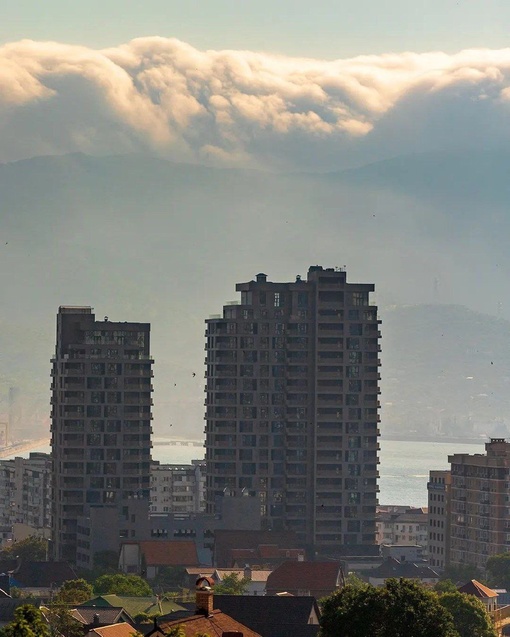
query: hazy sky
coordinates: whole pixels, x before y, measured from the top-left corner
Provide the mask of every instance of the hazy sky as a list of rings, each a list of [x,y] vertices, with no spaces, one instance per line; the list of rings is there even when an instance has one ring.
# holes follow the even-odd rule
[[[418,51],[439,50],[449,52],[468,47],[500,48],[508,45],[508,25],[510,21],[510,3],[506,0],[343,0],[240,0],[90,0],[83,2],[64,0],[19,0],[15,2],[3,2],[0,11],[0,41],[6,42],[26,38],[78,43],[93,47],[103,47],[121,43],[135,37],[157,35],[182,39],[199,48],[239,48],[304,56],[332,58],[361,54],[408,50]]]

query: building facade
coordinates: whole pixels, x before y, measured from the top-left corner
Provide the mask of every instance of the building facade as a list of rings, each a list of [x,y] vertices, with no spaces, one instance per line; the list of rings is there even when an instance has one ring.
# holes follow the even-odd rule
[[[264,274],[257,275],[256,280],[235,286],[241,294],[241,304],[225,304],[222,316],[207,320],[206,395],[206,504],[208,512],[214,512],[216,499],[229,489],[240,489],[258,495],[265,528],[294,530],[313,550],[329,552],[341,545],[374,544],[378,467],[380,334],[377,308],[369,302],[374,285],[348,283],[343,270],[312,266],[305,281],[298,276],[293,283],[270,283]]]
[[[89,510],[114,506],[126,517],[130,517],[129,504],[134,500],[146,501],[148,511],[150,493],[152,360],[150,354],[150,324],[104,321],[96,321],[91,307],[59,307],[55,356],[52,360],[52,388],[51,437],[53,472],[53,529],[54,557],[75,563],[79,561],[77,540],[78,520],[91,519]]]
[[[197,460],[190,465],[184,464],[163,464],[154,460],[151,467],[151,505],[150,510],[152,514],[161,513],[197,513],[205,511],[205,462]]]
[[[429,562],[431,566],[437,569],[443,569],[449,564],[450,558],[450,513],[451,505],[450,501],[451,491],[451,472],[447,470],[435,470],[430,472],[429,481],[427,485],[428,495],[428,542]]]
[[[449,457],[451,468],[451,522],[450,545],[450,563],[454,565],[471,564],[484,569],[488,558],[492,555],[507,552],[510,548],[510,525],[508,499],[510,484],[510,444],[503,439],[495,438],[485,445],[486,454],[455,454]]]
[[[427,553],[428,535],[428,519],[427,510],[422,508],[399,506],[390,506],[386,507],[379,507],[376,524],[377,532],[377,543],[381,545],[418,545],[422,547],[422,556],[426,557]]]

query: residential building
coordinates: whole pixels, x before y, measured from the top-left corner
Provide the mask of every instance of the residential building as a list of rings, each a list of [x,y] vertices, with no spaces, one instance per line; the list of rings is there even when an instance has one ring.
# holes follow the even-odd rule
[[[429,564],[436,569],[443,569],[449,564],[450,558],[450,524],[451,472],[448,470],[435,470],[430,472],[429,481],[427,485],[428,495],[428,546]]]
[[[293,530],[314,552],[332,554],[339,546],[374,544],[377,495],[379,418],[379,323],[376,306],[369,302],[373,284],[348,283],[344,270],[311,266],[306,281],[298,276],[294,282],[276,283],[268,281],[265,274],[258,274],[255,281],[238,284],[235,289],[241,293],[241,304],[225,304],[222,316],[207,319],[206,341],[206,462],[207,466],[206,505],[208,512],[214,513],[216,499],[227,489],[242,489],[258,495],[264,528]]]
[[[379,544],[393,545],[419,545],[423,547],[423,553],[426,558],[428,538],[428,521],[426,508],[402,507],[393,507],[379,507],[377,517],[377,538]]]
[[[50,496],[51,482],[51,458],[49,454],[41,453],[30,453],[29,458],[18,457],[7,460],[0,460],[0,526],[5,527],[11,527],[15,524],[21,524],[26,525],[34,530],[51,528],[51,500]]]
[[[122,542],[119,560],[119,569],[128,574],[140,575],[149,580],[155,579],[161,570],[167,567],[175,567],[198,566],[199,562],[195,542],[191,540],[154,540],[138,542]]]
[[[265,637],[315,637],[319,634],[320,609],[316,599],[308,596],[299,597],[295,596],[253,596],[249,597],[237,595],[216,595],[215,600],[215,606],[222,611],[241,623]]]
[[[151,513],[198,513],[204,511],[205,507],[205,461],[196,460],[191,465],[183,464],[163,464],[158,461],[153,461],[151,467],[151,491],[150,495],[151,503],[150,509]]]
[[[261,596],[265,595],[266,585],[267,579],[271,572],[271,570],[259,569],[252,569],[248,566],[244,568],[220,569],[215,569],[211,576],[215,583],[216,584],[221,584],[225,578],[235,574],[239,580],[246,579],[246,589],[242,596]]]
[[[432,586],[439,581],[439,574],[431,568],[429,566],[411,563],[406,561],[402,562],[392,557],[388,557],[379,567],[371,570],[367,573],[367,578],[369,583],[375,586],[383,586],[386,580],[392,578],[403,578],[416,580],[424,584]]]
[[[449,456],[451,471],[451,516],[450,539],[450,565],[471,564],[483,570],[490,555],[508,552],[510,545],[510,524],[508,514],[508,492],[510,481],[510,444],[501,438],[493,438],[485,446],[486,454],[456,454]]]
[[[498,593],[494,590],[487,587],[476,580],[472,579],[458,589],[460,593],[471,595],[477,598],[486,608],[487,612],[491,613],[497,610],[498,606]]]
[[[152,360],[150,354],[150,324],[144,323],[112,322],[107,318],[97,322],[91,308],[62,306],[58,310],[56,348],[52,364],[52,390],[51,436],[53,468],[53,524],[54,556],[75,563],[90,560],[87,533],[81,533],[82,547],[78,546],[78,526],[87,526],[94,518],[98,525],[89,535],[99,537],[108,529],[101,525],[101,515],[91,516],[92,509],[114,508],[136,528],[139,512],[130,514],[130,504],[135,501],[145,503],[148,517],[150,490]],[[86,554],[81,556],[81,547]]]
[[[289,561],[281,564],[268,576],[266,586],[266,595],[275,595],[286,593],[296,596],[309,596],[320,599],[331,594],[340,588],[344,583],[344,574],[340,563],[332,561],[324,562]]]
[[[305,552],[296,533],[291,531],[264,531],[217,529],[214,534],[214,553],[213,562],[216,567],[223,568],[229,568],[246,566],[272,569],[285,561],[294,560],[304,561]]]

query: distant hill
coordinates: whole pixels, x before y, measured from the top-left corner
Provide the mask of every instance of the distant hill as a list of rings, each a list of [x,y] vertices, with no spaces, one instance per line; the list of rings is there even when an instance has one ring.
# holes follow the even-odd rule
[[[507,418],[505,354],[509,340],[508,323],[487,316],[498,313],[510,319],[510,308],[505,295],[510,269],[508,247],[510,190],[510,152],[442,153],[401,157],[338,173],[287,175],[179,164],[140,155],[93,157],[80,154],[37,158],[0,166],[0,422],[7,412],[7,388],[19,386],[24,407],[24,433],[46,429],[49,410],[49,362],[53,349],[56,311],[60,304],[87,304],[114,320],[151,321],[155,372],[155,432],[198,436],[203,430],[203,350],[204,318],[220,312],[223,303],[236,298],[235,283],[252,279],[257,272],[266,271],[270,280],[291,280],[312,265],[347,266],[348,280],[375,282],[377,299],[383,313],[384,404],[385,427],[485,428]],[[486,375],[483,364],[489,357],[493,364]]]

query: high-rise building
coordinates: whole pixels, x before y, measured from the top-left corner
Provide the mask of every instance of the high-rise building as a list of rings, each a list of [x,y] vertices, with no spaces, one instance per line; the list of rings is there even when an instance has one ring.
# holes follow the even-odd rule
[[[294,530],[315,552],[331,552],[343,545],[371,544],[375,543],[379,437],[379,323],[376,306],[371,305],[369,295],[375,289],[372,284],[347,283],[345,270],[312,266],[305,281],[298,276],[294,282],[276,283],[268,281],[265,274],[257,274],[256,280],[236,285],[236,290],[241,292],[241,302],[223,306],[223,315],[207,320],[206,367],[206,504],[208,512],[214,512],[216,498],[230,490],[243,491],[260,496],[260,509],[265,528]]]
[[[77,562],[77,534],[79,520],[100,520],[97,508],[116,509],[132,522],[128,505],[136,499],[138,512],[141,500],[146,501],[148,510],[150,493],[152,360],[150,354],[150,324],[138,323],[97,321],[90,307],[64,307],[59,307],[55,356],[52,360],[52,389],[51,436],[53,471],[53,537],[55,558]]]
[[[510,551],[510,525],[508,496],[510,485],[510,443],[500,438],[493,438],[485,446],[486,454],[455,454],[448,457],[451,467],[451,520],[450,543],[450,561],[451,565],[472,564],[484,570],[488,558],[493,555]]]
[[[429,565],[436,568],[443,569],[450,564],[450,518],[451,504],[450,500],[451,492],[451,472],[448,470],[431,470],[427,485],[428,495],[428,539]]]

